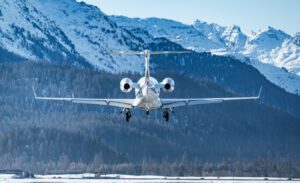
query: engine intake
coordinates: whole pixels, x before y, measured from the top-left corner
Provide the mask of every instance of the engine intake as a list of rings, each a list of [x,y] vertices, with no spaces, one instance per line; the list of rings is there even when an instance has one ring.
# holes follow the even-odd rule
[[[165,78],[161,83],[162,86],[164,91],[167,92],[171,92],[173,91],[175,87],[175,83],[173,79],[171,78]]]
[[[133,87],[133,83],[131,79],[127,78],[123,78],[125,79],[122,79],[120,83],[120,87],[121,91],[127,93],[131,91]]]

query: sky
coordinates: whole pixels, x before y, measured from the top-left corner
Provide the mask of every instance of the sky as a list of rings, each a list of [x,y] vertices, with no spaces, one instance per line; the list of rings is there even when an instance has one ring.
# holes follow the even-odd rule
[[[122,15],[130,17],[136,17],[145,18],[149,17],[168,18],[188,24],[192,24],[197,19],[211,23],[216,23],[224,26],[237,25],[241,27],[242,31],[248,34],[252,31],[258,32],[261,29],[266,29],[269,25],[277,29],[281,29],[289,34],[293,35],[297,32],[300,32],[300,0],[84,0],[86,3],[98,6],[103,12],[109,15]]]

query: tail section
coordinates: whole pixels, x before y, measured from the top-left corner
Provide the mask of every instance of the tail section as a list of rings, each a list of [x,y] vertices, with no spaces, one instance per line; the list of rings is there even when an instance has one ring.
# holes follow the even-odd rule
[[[150,77],[150,62],[149,64],[150,60],[150,50],[145,50],[145,79],[147,82]]]
[[[146,50],[144,51],[139,51],[135,52],[127,51],[114,51],[111,53],[118,54],[139,55],[145,55],[145,78],[147,81],[150,77],[150,55],[154,55],[169,54],[179,54],[192,53],[189,51],[154,51]]]

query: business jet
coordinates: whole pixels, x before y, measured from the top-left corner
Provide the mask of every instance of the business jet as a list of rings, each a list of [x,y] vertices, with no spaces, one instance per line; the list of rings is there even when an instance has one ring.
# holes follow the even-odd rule
[[[133,52],[119,51],[113,53],[120,54],[128,54],[145,55],[145,75],[136,82],[133,82],[130,78],[125,78],[120,81],[120,87],[121,91],[126,93],[131,92],[134,88],[135,94],[135,99],[112,99],[106,98],[102,99],[96,98],[73,98],[75,97],[68,98],[46,97],[41,97],[37,95],[34,88],[33,89],[34,96],[36,100],[43,100],[66,101],[74,103],[90,104],[119,107],[124,109],[121,111],[125,114],[125,118],[128,123],[132,115],[131,114],[131,110],[134,108],[138,108],[146,111],[146,114],[149,115],[149,111],[157,109],[162,109],[163,113],[163,117],[165,121],[169,121],[170,112],[172,112],[175,107],[219,103],[227,101],[248,100],[255,100],[259,99],[261,94],[262,88],[260,88],[258,96],[246,97],[238,97],[216,98],[192,98],[170,99],[163,99],[159,97],[161,88],[165,92],[170,92],[174,91],[175,87],[175,83],[173,79],[168,77],[163,80],[162,82],[158,82],[155,78],[150,76],[150,67],[149,63],[150,59],[150,55],[171,54],[184,54],[190,52],[184,51],[175,52],[169,51],[160,51],[152,52],[149,50],[138,52]]]

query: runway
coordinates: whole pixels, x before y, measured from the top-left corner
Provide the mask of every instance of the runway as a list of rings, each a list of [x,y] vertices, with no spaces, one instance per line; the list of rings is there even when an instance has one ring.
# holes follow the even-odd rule
[[[105,183],[140,183],[144,182],[151,183],[168,183],[166,182],[175,183],[191,183],[195,182],[204,183],[277,183],[281,182],[286,183],[293,183],[298,182],[300,183],[300,179],[277,178],[255,177],[170,177],[150,175],[135,176],[133,175],[120,175],[116,174],[104,175],[97,176],[91,173],[87,173],[83,174],[68,174],[46,175],[35,175],[35,178],[23,179],[18,178],[16,175],[10,174],[0,174],[0,182],[15,183]]]

